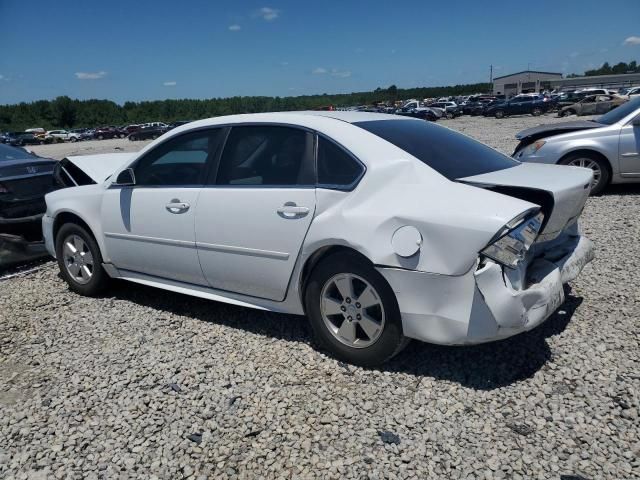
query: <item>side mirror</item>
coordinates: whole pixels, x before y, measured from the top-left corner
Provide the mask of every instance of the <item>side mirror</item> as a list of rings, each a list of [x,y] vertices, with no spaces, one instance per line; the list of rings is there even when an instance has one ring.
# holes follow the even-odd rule
[[[135,176],[134,172],[132,168],[127,168],[119,173],[114,184],[118,186],[131,186],[135,185]]]

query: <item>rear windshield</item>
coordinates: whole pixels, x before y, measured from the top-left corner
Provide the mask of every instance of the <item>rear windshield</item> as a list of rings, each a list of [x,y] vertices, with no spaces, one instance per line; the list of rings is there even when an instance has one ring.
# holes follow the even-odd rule
[[[0,144],[0,162],[5,161],[10,161],[22,159],[28,159],[33,160],[35,157],[23,149],[6,145]]]
[[[516,161],[475,140],[446,128],[437,126],[423,120],[378,120],[372,121],[357,122],[353,124],[382,138],[415,157],[447,178],[453,180],[504,169],[520,165]]]

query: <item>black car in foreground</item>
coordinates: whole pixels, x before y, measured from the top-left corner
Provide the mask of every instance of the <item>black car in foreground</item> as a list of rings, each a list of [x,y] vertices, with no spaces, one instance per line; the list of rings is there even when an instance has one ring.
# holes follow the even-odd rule
[[[20,235],[31,240],[41,235],[41,218],[46,209],[44,198],[45,195],[56,188],[53,181],[53,171],[56,160],[40,157],[20,148],[7,145],[0,145],[0,234]]]

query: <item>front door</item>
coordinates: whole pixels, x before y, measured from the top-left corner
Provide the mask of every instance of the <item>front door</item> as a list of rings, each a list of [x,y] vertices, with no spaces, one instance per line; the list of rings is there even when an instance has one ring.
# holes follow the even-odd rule
[[[216,145],[220,143],[223,130],[206,130],[175,137],[153,149],[135,163],[135,185],[126,187],[111,186],[105,194],[102,207],[102,220],[107,254],[112,263],[118,268],[178,281],[206,285],[199,262],[195,242],[194,219],[199,197],[206,174],[209,157],[215,154]]]
[[[313,136],[310,132],[291,127],[263,125],[233,127],[224,148],[217,172],[201,192],[195,216],[196,241],[201,265],[206,278],[212,288],[279,301],[284,299],[292,272],[315,211],[315,184]]]
[[[636,176],[640,176],[640,125],[634,125],[631,122],[620,129],[619,150],[620,170],[621,174]]]

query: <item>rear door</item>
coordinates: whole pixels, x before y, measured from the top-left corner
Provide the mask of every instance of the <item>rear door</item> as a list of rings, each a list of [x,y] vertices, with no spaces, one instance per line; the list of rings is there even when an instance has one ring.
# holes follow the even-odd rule
[[[583,99],[580,103],[582,109],[578,113],[582,115],[590,115],[596,113],[596,96],[590,96]]]
[[[598,95],[596,98],[596,114],[603,114],[608,112],[612,107],[612,97],[607,95]]]
[[[196,211],[195,228],[198,253],[204,275],[212,288],[279,301],[284,299],[289,281],[301,247],[314,215],[316,202],[315,190],[314,137],[312,133],[295,127],[263,125],[234,126],[228,137],[215,174],[201,193]]]
[[[634,125],[632,121],[621,128],[619,140],[619,162],[621,174],[631,176],[636,176],[640,177],[640,125]]]

